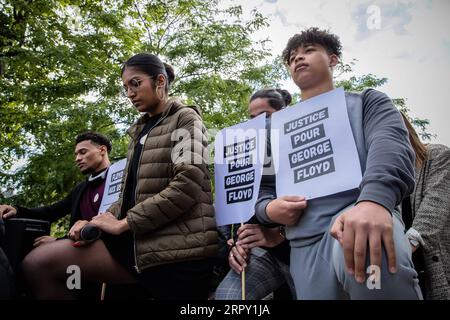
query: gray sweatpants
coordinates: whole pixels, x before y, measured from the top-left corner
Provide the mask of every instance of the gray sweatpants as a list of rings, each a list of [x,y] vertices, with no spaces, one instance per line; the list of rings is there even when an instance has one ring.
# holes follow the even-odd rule
[[[330,233],[326,232],[321,240],[305,247],[291,247],[291,264],[290,269],[296,289],[297,298],[301,300],[308,299],[407,299],[422,299],[421,293],[416,272],[411,259],[411,249],[408,241],[404,234],[404,226],[397,211],[393,215],[394,229],[394,236],[397,264],[397,273],[393,274],[388,273],[386,255],[383,248],[381,276],[366,274],[366,282],[362,284],[358,283],[353,276],[346,272],[343,250],[338,241],[333,238]],[[331,223],[330,228],[337,217],[344,212],[347,208],[334,217]],[[366,271],[369,266],[371,260],[367,258]],[[366,256],[369,257],[369,249]]]

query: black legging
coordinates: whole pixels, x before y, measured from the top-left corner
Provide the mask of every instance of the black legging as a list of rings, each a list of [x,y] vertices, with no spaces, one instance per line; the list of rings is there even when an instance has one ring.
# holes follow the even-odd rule
[[[27,255],[22,263],[22,267],[25,278],[32,292],[37,299],[77,299],[76,290],[69,290],[67,287],[67,279],[71,274],[67,272],[69,266],[74,265],[79,267],[81,272],[81,280],[91,282],[101,282],[121,284],[134,283],[137,279],[127,271],[124,267],[114,260],[104,245],[103,241],[99,240],[85,247],[79,248],[72,247],[73,241],[68,239],[64,239],[41,245],[33,250]]]
[[[212,262],[208,259],[197,260],[166,264],[148,268],[142,271],[137,278],[111,256],[102,240],[98,240],[86,247],[74,248],[72,240],[64,239],[41,245],[29,253],[25,258],[22,264],[22,268],[26,279],[36,299],[77,299],[77,290],[68,290],[67,285],[67,280],[70,275],[67,271],[69,266],[75,265],[80,268],[82,282],[102,282],[114,284],[127,284],[139,282],[149,293],[152,298],[159,300],[206,300],[208,296],[212,274]]]

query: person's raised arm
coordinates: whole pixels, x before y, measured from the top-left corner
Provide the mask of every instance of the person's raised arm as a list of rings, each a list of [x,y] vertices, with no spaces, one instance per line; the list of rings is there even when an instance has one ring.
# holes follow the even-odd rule
[[[19,206],[10,206],[0,205],[0,215],[3,211],[3,217],[6,218],[14,217],[21,218],[38,219],[47,221],[54,222],[58,220],[71,212],[72,206],[72,202],[74,190],[72,190],[65,198],[51,205],[34,208],[30,208]]]

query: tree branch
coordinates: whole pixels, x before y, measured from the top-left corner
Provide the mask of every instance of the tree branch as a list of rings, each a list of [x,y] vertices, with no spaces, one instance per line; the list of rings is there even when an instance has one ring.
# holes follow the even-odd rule
[[[153,45],[152,44],[152,39],[150,30],[146,22],[146,21],[142,15],[136,2],[137,1],[133,1],[133,3],[142,22],[144,26],[147,31],[149,40],[149,46]]]
[[[163,32],[158,42],[157,48],[158,52],[160,52],[166,47],[167,43],[161,48],[160,49],[161,42],[165,36],[167,31],[170,29],[173,24],[179,21],[179,17],[180,19],[184,13],[185,10],[184,10],[179,13],[179,14],[175,16],[173,20],[168,23]],[[169,15],[169,12],[167,12],[167,15]]]

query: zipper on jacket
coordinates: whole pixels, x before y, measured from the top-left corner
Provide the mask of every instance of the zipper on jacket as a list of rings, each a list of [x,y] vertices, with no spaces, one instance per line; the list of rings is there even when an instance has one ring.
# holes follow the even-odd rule
[[[139,155],[139,159],[137,173],[136,172],[137,177],[139,177],[140,163],[141,163],[142,155],[144,151],[144,146],[148,137],[148,136],[152,129],[156,127],[158,124],[168,116],[168,112],[165,116],[160,118],[149,130],[147,134],[147,136],[144,142],[143,143],[143,148],[141,154]],[[134,255],[135,265],[135,269],[138,274],[142,273],[141,272],[138,266],[137,260],[137,256],[136,243],[135,235],[133,232],[133,239]],[[135,203],[137,203],[137,185],[135,191],[134,197],[135,195]],[[141,141],[137,141],[138,144]]]

